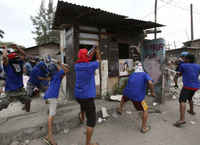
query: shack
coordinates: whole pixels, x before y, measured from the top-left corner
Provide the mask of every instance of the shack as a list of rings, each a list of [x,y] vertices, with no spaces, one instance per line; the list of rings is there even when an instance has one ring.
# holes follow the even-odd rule
[[[50,55],[52,58],[56,59],[60,59],[60,48],[58,43],[52,42],[48,42],[50,43],[41,44],[43,45],[38,45],[30,47],[24,49],[25,53],[32,56],[37,56],[41,57]]]
[[[99,46],[102,56],[103,60],[99,69],[96,73],[97,94],[101,96],[106,96],[113,93],[120,81],[123,77],[127,77],[133,66],[135,60],[139,59],[138,55],[140,52],[140,47],[142,44],[145,37],[144,30],[156,27],[160,27],[164,25],[159,24],[155,24],[154,22],[138,20],[134,19],[130,19],[126,16],[116,14],[99,9],[68,3],[69,2],[58,1],[53,27],[55,29],[60,30],[60,42],[61,58],[62,62],[67,63],[71,67],[70,71],[67,75],[66,92],[67,92],[66,97],[73,98],[74,96],[74,89],[75,79],[74,64],[77,59],[78,49],[83,48],[91,49],[93,45]]]

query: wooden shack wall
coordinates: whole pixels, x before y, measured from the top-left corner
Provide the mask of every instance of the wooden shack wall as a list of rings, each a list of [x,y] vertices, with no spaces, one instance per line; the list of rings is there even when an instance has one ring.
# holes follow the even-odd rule
[[[129,51],[130,53],[127,59],[129,59],[133,58],[133,54],[131,54],[133,47],[130,46],[137,46],[139,42],[140,42],[144,39],[142,31],[138,31],[135,33],[129,34],[117,33],[119,34],[107,33],[105,30],[101,31],[103,29],[99,29],[98,33],[94,28],[95,31],[91,31],[92,30],[88,29],[89,31],[82,31],[79,27],[73,26],[72,28],[66,31],[65,36],[65,63],[69,64],[71,69],[70,70],[66,77],[67,77],[66,90],[66,97],[73,100],[74,96],[75,76],[74,65],[75,61],[76,61],[79,48],[79,45],[82,39],[82,37],[80,40],[80,33],[98,34],[99,36],[99,44],[98,42],[102,55],[103,63],[101,64],[100,71],[99,76],[100,74],[100,86],[98,87],[97,85],[97,94],[105,96],[109,94],[113,94],[115,90],[119,83],[120,78],[119,75],[119,51],[118,44],[121,43],[125,43],[129,45]],[[107,77],[101,76],[101,75],[105,75],[109,77]],[[95,40],[90,40],[93,41],[97,41]],[[103,89],[103,93],[101,92]],[[104,89],[107,88],[107,90]]]
[[[119,49],[118,44],[121,43],[125,43],[129,45],[129,57],[128,55],[127,59],[133,59],[134,55],[134,54],[130,53],[133,52],[134,47],[130,47],[133,46],[137,46],[144,38],[143,32],[142,31],[138,31],[133,34],[120,33],[116,34],[101,35],[100,44],[100,48],[102,52],[103,55],[102,56],[103,59],[108,61],[108,71],[107,90],[107,94],[113,94],[118,86],[119,86],[120,77],[119,74]]]
[[[70,69],[66,76],[66,97],[71,100],[72,99],[74,99],[74,95],[75,79],[75,73],[74,66],[75,62],[77,59],[78,50],[79,46],[79,29],[78,27],[74,25],[73,27],[66,32],[65,41],[66,39],[65,59],[65,63],[67,63],[69,65]]]

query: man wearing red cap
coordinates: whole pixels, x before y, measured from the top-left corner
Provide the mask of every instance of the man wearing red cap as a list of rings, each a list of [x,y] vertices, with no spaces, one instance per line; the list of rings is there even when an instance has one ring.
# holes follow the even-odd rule
[[[94,99],[96,96],[95,76],[95,70],[99,67],[99,63],[101,60],[100,51],[97,47],[96,50],[95,48],[91,54],[92,55],[88,55],[88,50],[86,49],[81,49],[79,50],[77,63],[75,65],[76,78],[75,91],[75,96],[77,100],[80,105],[81,113],[80,111],[79,118],[81,122],[83,122],[86,115],[87,121],[87,125],[86,140],[86,144],[84,145],[96,145],[97,143],[96,144],[92,144],[91,141],[93,130],[96,124],[96,109]],[[96,54],[97,61],[90,61],[95,54]]]
[[[16,53],[12,52],[13,53],[8,54],[6,46],[3,53],[3,67],[5,74],[5,89],[6,95],[9,99],[9,102],[11,102],[16,99],[21,101],[24,105],[25,103],[25,107],[24,107],[27,112],[30,112],[30,107],[31,99],[26,96],[23,86],[23,64],[24,56],[23,51],[15,46],[12,47],[22,53],[22,56],[20,56]]]

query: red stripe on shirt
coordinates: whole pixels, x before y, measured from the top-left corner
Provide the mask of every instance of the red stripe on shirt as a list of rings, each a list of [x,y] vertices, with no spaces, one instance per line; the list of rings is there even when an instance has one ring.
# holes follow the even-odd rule
[[[193,88],[187,87],[183,87],[184,89],[196,91],[199,89],[197,88]]]

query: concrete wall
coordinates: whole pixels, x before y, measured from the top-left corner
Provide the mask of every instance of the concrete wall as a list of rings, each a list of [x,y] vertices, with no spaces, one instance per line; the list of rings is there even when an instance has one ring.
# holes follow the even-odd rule
[[[182,48],[180,49],[176,49],[167,51],[166,54],[166,58],[169,60],[175,60],[179,57],[180,57],[181,52],[187,51],[188,52],[195,55],[196,61],[196,63],[200,64],[200,49],[186,48]]]
[[[59,59],[59,55],[58,54],[60,50],[59,47],[59,45],[53,44],[46,44],[48,45],[38,46],[34,47],[25,49],[25,51],[28,55],[37,56],[43,57],[44,56],[50,55],[51,57],[55,59]]]
[[[43,46],[39,48],[39,55],[41,56],[45,56],[50,55],[52,58],[57,59],[58,56],[57,56],[59,52],[60,51],[59,46],[53,45],[49,45],[47,46]]]

